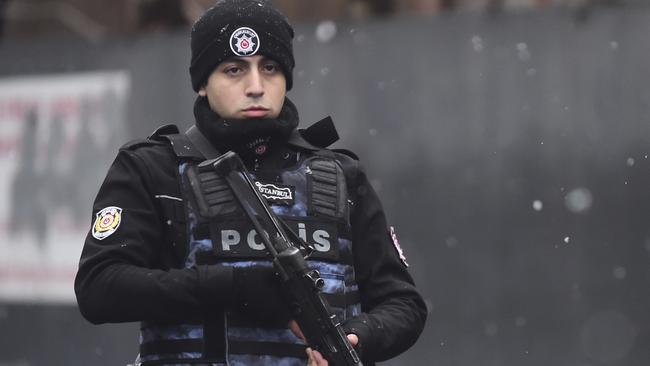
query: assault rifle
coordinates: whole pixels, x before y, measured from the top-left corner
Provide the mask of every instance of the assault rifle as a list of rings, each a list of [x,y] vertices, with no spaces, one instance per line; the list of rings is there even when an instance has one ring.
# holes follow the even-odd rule
[[[280,276],[284,296],[292,314],[306,338],[308,345],[322,354],[334,366],[363,366],[360,358],[346,337],[338,318],[322,295],[324,281],[317,270],[309,269],[300,247],[294,241],[298,241],[297,236],[293,235],[294,240],[290,240],[279,219],[274,214],[267,203],[251,180],[248,172],[238,155],[230,151],[215,159],[207,160],[198,166],[199,173],[212,171],[223,177],[269,252],[275,269]],[[260,220],[265,222],[264,228]]]

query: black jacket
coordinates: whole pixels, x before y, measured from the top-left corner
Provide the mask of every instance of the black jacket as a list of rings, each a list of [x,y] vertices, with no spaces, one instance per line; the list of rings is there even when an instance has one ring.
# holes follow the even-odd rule
[[[130,143],[121,148],[100,189],[93,206],[93,217],[105,207],[114,206],[122,209],[121,222],[115,233],[99,241],[90,232],[85,242],[75,283],[75,290],[80,310],[84,317],[93,323],[144,321],[163,323],[199,321],[216,305],[224,305],[233,291],[233,275],[230,268],[217,265],[201,265],[184,269],[187,247],[184,207],[179,183],[178,160],[168,142],[149,139]],[[422,331],[426,317],[426,307],[392,242],[381,205],[363,170],[354,164],[348,180],[353,209],[351,218],[354,265],[359,289],[363,313],[347,322],[344,327],[359,336],[363,360],[368,363],[392,358],[411,346]],[[259,163],[260,174],[290,166],[299,149],[284,144],[274,147]]]

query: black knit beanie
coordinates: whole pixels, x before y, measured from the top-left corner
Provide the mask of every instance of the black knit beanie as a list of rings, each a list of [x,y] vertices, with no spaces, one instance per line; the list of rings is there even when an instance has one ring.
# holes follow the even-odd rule
[[[193,89],[198,92],[215,68],[222,62],[231,57],[242,56],[251,56],[257,54],[267,56],[278,63],[286,79],[286,89],[290,90],[292,86],[292,72],[295,64],[293,55],[292,42],[294,32],[286,17],[271,5],[268,1],[260,0],[219,0],[193,25],[191,33],[191,59],[190,72]]]

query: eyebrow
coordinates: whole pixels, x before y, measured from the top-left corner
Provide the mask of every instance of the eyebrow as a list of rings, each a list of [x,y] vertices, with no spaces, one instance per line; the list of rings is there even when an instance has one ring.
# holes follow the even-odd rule
[[[227,63],[229,62],[241,64],[247,64],[250,62],[246,60],[249,57],[232,56],[223,61],[222,63]],[[266,56],[262,56],[261,62],[266,62],[268,61],[277,62],[271,58]]]
[[[238,64],[244,63],[248,63],[243,58],[235,57],[230,57],[226,59],[221,63],[240,63]]]

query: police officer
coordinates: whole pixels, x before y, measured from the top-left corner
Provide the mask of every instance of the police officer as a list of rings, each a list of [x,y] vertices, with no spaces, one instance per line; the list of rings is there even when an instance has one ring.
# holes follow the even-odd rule
[[[134,141],[122,146],[100,189],[93,206],[93,223],[85,242],[74,286],[82,315],[92,323],[141,321],[140,352],[135,363],[145,365],[223,364],[236,365],[327,365],[327,361],[318,352],[305,348],[299,327],[293,320],[278,290],[278,281],[261,241],[229,190],[198,172],[197,164],[217,154],[233,150],[239,154],[273,211],[314,250],[307,263],[325,278],[324,295],[343,323],[346,333],[367,366],[394,357],[411,346],[422,331],[427,310],[407,270],[406,263],[392,228],[388,227],[380,202],[353,153],[325,149],[337,137],[328,118],[306,129],[298,129],[298,112],[285,93],[291,89],[294,61],[292,48],[293,30],[285,16],[265,2],[253,0],[223,0],[210,9],[192,26],[190,79],[198,96],[194,107],[195,125],[183,134],[174,126],[163,126],[146,139]]]

